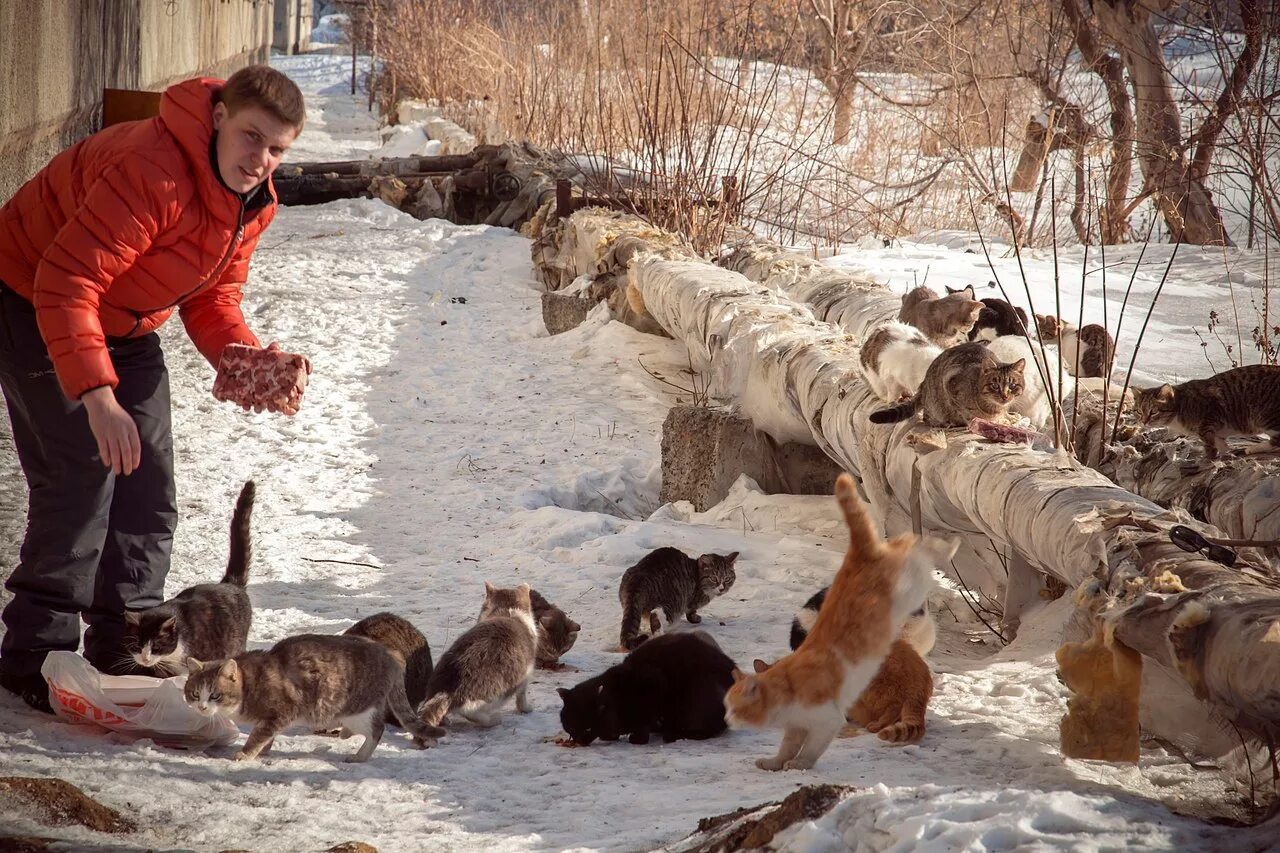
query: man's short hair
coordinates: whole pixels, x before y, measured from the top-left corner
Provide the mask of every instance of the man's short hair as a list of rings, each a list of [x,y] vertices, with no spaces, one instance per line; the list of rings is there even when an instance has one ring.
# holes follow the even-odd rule
[[[297,85],[283,73],[266,65],[258,64],[245,67],[234,73],[226,82],[220,93],[219,99],[233,116],[242,108],[255,106],[263,109],[281,122],[293,126],[301,133],[305,120],[305,107],[303,95]]]

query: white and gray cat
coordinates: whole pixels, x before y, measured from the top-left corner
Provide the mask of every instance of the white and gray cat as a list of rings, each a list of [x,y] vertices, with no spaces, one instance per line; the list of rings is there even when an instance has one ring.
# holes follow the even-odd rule
[[[209,660],[229,658],[245,650],[252,618],[252,609],[246,587],[251,555],[251,519],[256,490],[253,480],[243,486],[235,506],[230,527],[230,551],[226,570],[220,582],[190,587],[154,608],[126,612],[125,648],[135,663],[160,675],[174,675],[186,671],[186,658]]]
[[[882,400],[893,403],[916,393],[931,363],[943,350],[916,327],[900,322],[886,322],[875,327],[863,343],[860,353],[860,360],[864,377],[874,393]]]
[[[456,640],[438,661],[427,687],[427,699],[416,709],[419,716],[427,725],[438,725],[451,714],[456,714],[480,726],[489,727],[499,724],[504,705],[514,697],[517,708],[523,714],[533,710],[527,695],[529,680],[537,659],[538,634],[533,615],[529,585],[522,584],[513,589],[499,589],[485,582],[485,598],[476,624]]]
[[[627,650],[634,649],[646,639],[644,632],[646,622],[651,634],[656,636],[662,630],[661,613],[669,625],[682,616],[692,623],[700,623],[701,617],[696,611],[729,589],[737,579],[734,567],[739,552],[726,555],[704,554],[695,559],[672,547],[662,547],[648,554],[624,573],[619,586],[619,598],[623,611],[620,635],[621,646]]]
[[[188,660],[189,675],[183,689],[186,701],[205,716],[222,715],[254,726],[244,747],[235,755],[236,760],[253,760],[270,749],[276,735],[291,725],[303,723],[314,729],[340,728],[344,736],[361,735],[364,739],[359,750],[346,760],[359,763],[367,760],[383,737],[385,714],[389,709],[401,726],[412,734],[417,747],[433,746],[445,730],[420,722],[407,701],[404,684],[404,669],[384,646],[362,637],[314,635],[287,637],[268,650],[249,651],[229,659],[209,662]]]

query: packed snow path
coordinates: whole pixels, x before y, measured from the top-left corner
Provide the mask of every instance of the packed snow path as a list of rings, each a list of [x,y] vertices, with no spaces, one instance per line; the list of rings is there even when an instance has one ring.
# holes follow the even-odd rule
[[[354,838],[385,849],[644,849],[675,842],[705,817],[781,797],[803,784],[830,782],[870,788],[796,842],[860,838],[871,848],[1005,849],[1020,845],[1221,848],[1224,830],[1172,814],[1160,801],[1196,805],[1225,798],[1222,781],[1154,748],[1137,769],[1061,759],[1056,729],[1066,701],[1051,660],[1065,601],[1045,609],[1014,646],[988,657],[994,638],[941,612],[936,692],[922,743],[898,748],[868,735],[837,741],[812,772],[768,774],[752,765],[776,746],[778,733],[735,733],[709,742],[564,748],[551,742],[560,731],[556,691],[619,661],[617,582],[625,568],[653,547],[670,544],[690,552],[742,550],[736,587],[706,608],[703,625],[740,664],[784,654],[790,616],[837,568],[847,539],[830,500],[766,497],[743,491],[701,517],[675,506],[644,522],[657,508],[660,427],[671,397],[639,364],[678,380],[684,359],[674,343],[595,318],[574,332],[548,339],[542,327],[526,239],[509,231],[416,221],[372,200],[282,210],[260,247],[244,305],[258,335],[310,356],[316,370],[299,416],[247,415],[210,397],[212,372],[173,323],[163,330],[172,375],[181,516],[169,593],[221,574],[231,505],[244,479],[258,480],[250,592],[256,608],[251,644],[258,648],[297,632],[338,632],[363,616],[389,608],[426,632],[436,658],[476,617],[486,579],[504,586],[528,581],[585,626],[563,673],[535,673],[532,715],[511,714],[494,730],[460,727],[426,753],[392,729],[367,765],[343,764],[355,744],[297,732],[280,738],[264,761],[234,764],[229,749],[194,755],[118,738],[30,712],[9,694],[0,695],[0,774],[64,777],[104,803],[135,815],[141,830],[127,843],[201,849],[317,850]],[[309,88],[312,121],[294,159],[356,156],[378,144],[359,100],[345,95],[341,58],[309,56],[279,60]],[[4,449],[0,557],[12,564],[23,520],[11,450]],[[9,803],[0,802],[0,831],[51,834]],[[59,836],[106,842],[107,837],[60,829]]]

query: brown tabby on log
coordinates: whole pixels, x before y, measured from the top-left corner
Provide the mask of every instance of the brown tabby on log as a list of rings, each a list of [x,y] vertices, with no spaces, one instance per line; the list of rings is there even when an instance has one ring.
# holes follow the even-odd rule
[[[1009,364],[997,363],[984,342],[969,342],[945,350],[930,364],[919,390],[912,398],[889,408],[873,412],[869,418],[872,423],[882,424],[902,421],[920,412],[926,425],[937,427],[952,427],[965,426],[975,417],[987,419],[1004,415],[1010,403],[1023,393],[1025,358]]]
[[[1135,406],[1140,422],[1146,425],[1167,427],[1174,434],[1198,436],[1204,444],[1206,456],[1210,460],[1228,449],[1225,437],[1267,433],[1273,446],[1280,446],[1280,365],[1248,365],[1225,371],[1207,379],[1191,380],[1176,386],[1167,384],[1145,389],[1134,389]]]

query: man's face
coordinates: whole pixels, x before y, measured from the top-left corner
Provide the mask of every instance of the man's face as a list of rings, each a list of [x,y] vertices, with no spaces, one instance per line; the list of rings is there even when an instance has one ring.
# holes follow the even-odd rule
[[[218,131],[216,150],[219,169],[224,182],[235,192],[246,193],[258,186],[274,171],[298,134],[298,129],[277,119],[261,107],[247,105],[232,116],[224,103],[218,103],[214,109],[214,127]]]

